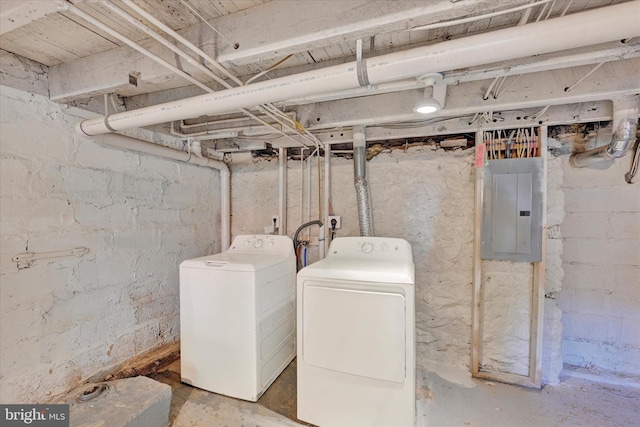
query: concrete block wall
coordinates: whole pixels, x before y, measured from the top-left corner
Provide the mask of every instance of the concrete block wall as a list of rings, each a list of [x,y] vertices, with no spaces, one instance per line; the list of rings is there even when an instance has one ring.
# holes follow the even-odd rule
[[[416,276],[417,359],[419,366],[431,361],[467,368],[470,363],[474,187],[473,150],[446,152],[429,146],[382,152],[367,163],[373,210],[374,231],[377,236],[406,238],[412,245]],[[273,214],[278,212],[278,160],[254,159],[246,154],[234,154],[232,168],[232,235],[263,233]],[[498,303],[490,307],[500,313],[499,321],[487,330],[490,340],[485,361],[497,360],[492,367],[526,375],[528,359],[528,317],[529,293],[513,292],[512,276],[501,274],[509,279],[496,289],[496,303],[515,298],[519,303],[510,308]],[[332,206],[334,214],[342,216],[342,229],[338,230],[337,236],[359,236],[352,160],[333,157],[331,161]],[[300,162],[289,160],[288,165],[288,233],[291,237],[300,223]],[[550,310],[548,329],[553,331],[545,348],[555,352],[555,359],[545,360],[545,376],[548,382],[556,382],[563,362],[557,360],[561,337],[557,332],[559,322],[558,313]],[[318,217],[317,161],[313,160],[311,210],[313,220]],[[521,286],[526,288],[530,266],[508,265],[506,270],[525,269]],[[556,273],[547,275],[557,288],[561,276]],[[562,197],[555,197],[553,207],[562,212]],[[548,252],[548,257],[559,257],[561,246]],[[505,341],[502,334],[508,326],[515,328]],[[554,173],[553,190],[558,191],[560,178]],[[305,168],[303,186],[307,189],[308,172]],[[559,214],[555,214],[554,224],[560,223]],[[556,270],[559,263],[548,261]],[[312,236],[317,235],[317,228],[312,227]],[[307,220],[305,207],[302,222]],[[492,275],[499,276],[497,269]]]
[[[564,276],[563,261],[564,242],[561,238],[560,227],[564,220],[565,214],[565,200],[562,188],[563,178],[563,158],[549,153],[547,159],[547,233],[545,265],[546,269],[544,312],[543,346],[542,365],[542,379],[544,384],[558,384],[563,366],[562,344],[563,338],[562,312],[559,308],[557,298],[562,289]]]
[[[80,111],[50,102],[44,97],[2,86],[0,92],[2,123],[0,127],[0,266],[0,383],[2,403],[34,403],[66,391],[82,380],[104,371],[141,352],[179,339],[178,265],[182,260],[219,251],[219,174],[209,169],[134,153],[103,148],[77,135],[73,127],[80,118]],[[67,250],[84,246],[91,252],[81,257],[71,256],[39,260],[20,270],[11,258],[19,253]]]
[[[562,224],[561,230],[564,241],[563,268],[565,273],[563,284],[558,300],[563,313],[564,334],[563,351],[565,363],[583,367],[614,371],[621,373],[640,375],[640,191],[637,177],[634,184],[626,184],[624,174],[629,170],[630,160],[629,156],[616,161],[612,166],[604,170],[589,168],[577,169],[570,166],[566,155],[562,164],[564,179],[562,186],[565,197],[566,216]],[[589,147],[607,144],[610,140],[611,129],[607,128],[589,136]]]
[[[48,67],[44,65],[15,54],[10,53],[0,48],[0,85],[4,85],[36,94],[45,96],[49,96],[48,83]]]

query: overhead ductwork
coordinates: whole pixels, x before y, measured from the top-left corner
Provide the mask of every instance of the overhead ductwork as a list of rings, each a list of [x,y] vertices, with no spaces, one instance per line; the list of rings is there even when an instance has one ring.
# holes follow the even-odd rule
[[[575,154],[570,157],[570,164],[574,167],[580,168],[585,167],[592,166],[600,168],[606,168],[610,166],[616,158],[624,157],[628,151],[632,149],[636,140],[636,136],[638,127],[638,119],[640,111],[640,94],[627,99],[613,101],[613,118],[612,125],[613,131],[612,138],[609,144],[590,150],[580,153]]]
[[[380,56],[367,58],[366,62],[352,62],[211,93],[80,122],[77,126],[78,133],[91,136],[137,127],[147,126],[195,117],[233,112],[256,105],[357,88],[363,84],[373,85],[417,77],[427,74],[459,69],[535,55],[588,46],[640,36],[640,26],[637,19],[640,0],[636,0],[611,6],[491,32]],[[598,22],[598,31],[584,31],[585,23]],[[357,76],[367,75],[366,83]]]
[[[374,236],[373,229],[372,213],[368,183],[366,177],[366,142],[364,128],[363,126],[355,126],[353,129],[353,148],[354,170],[354,184],[356,189],[360,235],[370,237]]]

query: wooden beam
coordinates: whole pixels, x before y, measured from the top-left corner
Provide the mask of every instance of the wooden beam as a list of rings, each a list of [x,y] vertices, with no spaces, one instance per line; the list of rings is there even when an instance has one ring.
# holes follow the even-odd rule
[[[472,321],[471,372],[474,377],[534,388],[540,389],[542,385],[542,355],[544,320],[544,305],[545,281],[547,185],[547,126],[537,128],[540,145],[540,156],[542,160],[542,176],[540,184],[541,188],[542,208],[541,246],[542,257],[540,262],[533,263],[533,279],[531,283],[530,317],[529,322],[529,343],[528,376],[505,372],[493,371],[485,371],[481,369],[480,362],[482,356],[483,298],[482,269],[482,260],[480,254],[482,237],[481,233],[484,184],[482,170],[476,169],[476,191],[474,225],[473,294]],[[476,147],[483,142],[483,131],[476,131]]]
[[[248,10],[244,13],[230,15],[216,21],[215,26],[231,43],[218,44],[220,54],[218,60],[226,66],[235,66],[258,62],[270,58],[279,57],[347,42],[352,44],[351,50],[355,55],[355,40],[379,34],[405,30],[432,23],[445,21],[479,11],[488,12],[528,3],[528,0],[467,0],[463,2],[411,0],[396,1],[372,0],[319,0],[290,2],[273,1]]]
[[[532,382],[537,388],[541,388],[542,384],[542,354],[544,322],[544,307],[546,272],[547,208],[547,136],[548,130],[547,126],[543,126],[538,129],[538,139],[540,142],[540,151],[543,163],[542,170],[542,180],[541,184],[542,190],[542,233],[541,246],[542,257],[540,262],[534,264],[533,287],[531,306],[530,345],[529,376]]]
[[[474,214],[474,235],[473,258],[473,294],[472,305],[471,370],[472,376],[477,376],[479,372],[481,349],[481,321],[483,293],[481,271],[481,238],[484,179],[484,167],[475,167],[475,191]],[[484,144],[483,139],[483,131],[476,131],[476,150],[478,150],[479,144]]]
[[[272,60],[279,60],[288,54],[305,53],[312,49],[334,48],[341,41],[355,44],[355,40],[383,32],[404,30],[409,26],[416,26],[449,19],[481,10],[489,11],[527,3],[527,0],[468,0],[464,2],[409,0],[399,2],[358,0],[354,1],[322,0],[323,1],[272,2],[216,18],[178,31],[184,37],[197,45],[210,56],[229,67],[243,67],[231,71],[250,74],[259,70],[258,66],[271,65]],[[169,71],[160,67],[128,46],[124,46],[59,65],[52,66],[50,71],[51,99],[62,102],[116,91],[124,96],[188,86]],[[157,46],[157,42],[147,39],[139,43],[173,65],[186,71],[205,82],[211,79],[201,75],[166,49]],[[139,87],[122,86],[123,77],[132,72],[140,72]],[[282,65],[301,63],[292,59]],[[355,55],[355,47],[345,56]],[[339,56],[346,55],[341,49]]]
[[[637,71],[640,67],[640,57],[605,64],[585,80],[568,93],[564,89],[583,77],[593,67],[587,66],[528,74],[522,76],[511,88],[496,99],[490,97],[486,101],[482,98],[492,80],[471,81],[448,87],[445,108],[428,119],[464,116],[473,116],[476,112],[494,111],[492,112],[534,108],[542,108],[548,105],[561,105],[614,99],[618,97],[638,93],[640,89],[640,81],[637,77]],[[356,124],[371,126],[392,122],[414,121],[425,117],[413,112],[413,106],[421,97],[421,90],[408,91],[318,103],[304,106],[309,121],[303,121],[302,111],[299,115],[301,123],[314,129],[337,127],[347,127]]]
[[[532,56],[499,64],[491,64],[458,71],[446,72],[444,76],[444,81],[451,85],[458,85],[464,82],[484,80],[498,76],[512,76],[516,77],[520,74],[526,74],[547,71],[555,69],[588,65],[640,57],[640,40],[632,40],[626,44],[615,42],[591,47],[572,50],[570,53],[566,52]],[[173,89],[130,96],[126,103],[133,109],[195,96],[201,93],[198,88],[191,86],[184,86]],[[328,60],[318,64],[311,64],[275,69],[269,73],[269,77],[274,78],[283,77],[312,70],[320,66],[330,66],[346,63],[354,58],[344,57],[338,59]],[[377,87],[362,88],[363,93],[353,92],[352,97],[367,96],[391,92],[391,90]],[[337,98],[328,94],[327,96],[318,96],[312,101],[306,103],[326,102]],[[399,51],[411,46],[402,46],[377,52],[380,55]],[[283,105],[297,105],[295,101],[286,101]],[[240,76],[241,81],[245,81],[252,76]],[[213,89],[218,90],[223,88],[212,85]]]
[[[61,0],[50,0],[46,1],[38,0],[27,1],[21,0],[2,0],[0,3],[0,35],[4,34],[37,20],[50,14],[58,12],[65,1]]]

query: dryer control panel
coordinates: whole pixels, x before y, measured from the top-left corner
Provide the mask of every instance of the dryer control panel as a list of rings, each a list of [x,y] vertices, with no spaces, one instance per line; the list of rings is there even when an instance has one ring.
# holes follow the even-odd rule
[[[228,250],[229,253],[272,254],[287,257],[293,254],[293,242],[288,236],[274,235],[242,235],[236,237],[233,241],[231,246]]]
[[[345,257],[361,259],[372,261],[378,260],[383,261],[412,261],[412,252],[410,244],[404,239],[381,237],[342,237],[332,240],[327,257]]]

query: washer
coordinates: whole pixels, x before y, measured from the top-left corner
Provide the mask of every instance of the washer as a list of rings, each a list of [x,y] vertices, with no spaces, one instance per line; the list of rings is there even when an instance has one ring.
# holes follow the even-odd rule
[[[181,381],[212,392],[255,402],[296,355],[295,314],[295,293],[296,265],[292,239],[286,236],[265,235],[237,236],[228,251],[219,254],[183,261],[180,266]]]
[[[415,376],[414,269],[410,244],[404,239],[364,237],[347,237],[333,239],[326,258],[301,270],[297,277],[297,334],[298,338],[297,387],[297,415],[299,419],[320,426],[413,426],[415,422]]]

